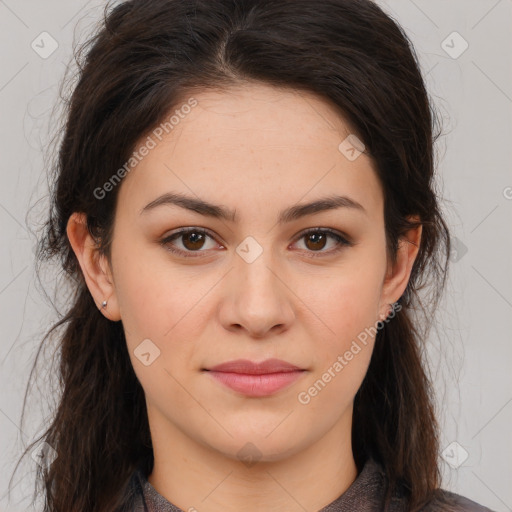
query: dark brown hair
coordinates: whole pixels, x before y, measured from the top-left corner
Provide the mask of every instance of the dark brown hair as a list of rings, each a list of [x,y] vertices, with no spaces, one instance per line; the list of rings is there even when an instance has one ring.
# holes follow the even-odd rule
[[[122,509],[131,475],[139,466],[149,475],[154,462],[144,394],[131,365],[121,322],[111,322],[101,314],[91,297],[66,234],[67,221],[74,211],[85,212],[90,233],[97,239],[100,251],[110,257],[111,234],[119,185],[99,200],[94,193],[127,161],[139,141],[191,93],[209,88],[221,90],[252,81],[313,93],[327,101],[348,121],[375,163],[384,192],[384,211],[388,256],[394,260],[400,237],[416,224],[408,219],[417,214],[423,229],[419,251],[398,314],[378,332],[368,372],[355,398],[352,435],[354,456],[359,470],[370,456],[381,464],[390,482],[385,506],[399,489],[409,496],[410,510],[416,510],[431,498],[440,484],[438,432],[433,396],[423,349],[430,321],[445,286],[450,252],[450,234],[441,214],[435,182],[435,141],[439,136],[437,115],[429,99],[414,48],[401,27],[374,2],[365,0],[133,0],[106,7],[103,23],[75,56],[78,64],[77,81],[67,102],[59,152],[51,171],[51,210],[37,251],[40,264],[57,258],[72,292],[68,308],[44,338],[37,356],[51,334],[58,334],[59,402],[48,429],[35,443],[43,440],[59,454],[52,464],[39,466],[38,479],[43,485],[46,512],[109,512]],[[422,311],[424,322],[417,321]]]

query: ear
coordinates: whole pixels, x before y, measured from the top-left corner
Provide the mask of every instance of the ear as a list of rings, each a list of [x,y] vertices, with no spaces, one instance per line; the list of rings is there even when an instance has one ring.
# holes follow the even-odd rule
[[[402,295],[407,287],[414,262],[417,256],[421,240],[422,225],[411,229],[399,241],[399,246],[397,250],[396,263],[388,262],[387,272],[383,284],[381,299],[381,318],[385,319],[390,313],[390,305],[396,302]],[[418,222],[420,220],[418,216],[408,217],[409,220]]]
[[[89,290],[99,310],[109,319],[113,321],[117,321],[121,319],[115,289],[112,272],[106,256],[100,255],[97,243],[91,235],[87,227],[86,218],[85,214],[76,212],[70,216],[67,225],[67,235],[73,250],[77,258]],[[102,308],[102,301],[107,300],[107,306]]]

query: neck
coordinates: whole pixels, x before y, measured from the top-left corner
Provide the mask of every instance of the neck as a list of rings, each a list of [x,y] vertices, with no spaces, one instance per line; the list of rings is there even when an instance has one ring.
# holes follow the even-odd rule
[[[167,422],[157,420],[158,412],[148,410],[152,433],[154,456],[154,466],[148,480],[155,490],[174,505],[187,512],[227,512],[272,510],[276,512],[303,512],[307,510],[320,510],[344,493],[357,477],[357,470],[352,451],[350,433],[352,418],[352,410],[317,441],[287,456],[281,454],[272,460],[258,452],[253,461],[230,456],[194,440]],[[246,447],[248,454],[252,451]]]

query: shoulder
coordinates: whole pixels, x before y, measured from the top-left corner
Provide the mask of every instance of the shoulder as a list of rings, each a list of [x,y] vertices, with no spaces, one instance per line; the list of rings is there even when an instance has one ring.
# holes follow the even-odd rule
[[[431,498],[427,500],[415,510],[419,512],[496,512],[478,503],[458,494],[442,489],[437,489],[433,494]],[[403,486],[399,485],[394,491],[391,503],[391,511],[410,511],[408,494]],[[371,473],[374,478],[379,477],[379,484],[385,488],[388,483],[383,467],[379,464],[372,460],[367,461],[367,467],[371,469]]]
[[[443,511],[452,512],[495,512],[490,509],[478,503],[458,494],[443,489],[439,489],[433,499],[421,509],[421,512],[445,512]]]

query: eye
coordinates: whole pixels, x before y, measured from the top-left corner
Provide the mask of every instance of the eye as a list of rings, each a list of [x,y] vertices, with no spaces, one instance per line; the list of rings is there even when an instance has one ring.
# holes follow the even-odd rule
[[[318,257],[331,255],[340,251],[345,247],[349,247],[355,245],[339,233],[328,228],[314,228],[316,229],[309,230],[300,234],[297,240],[305,240],[305,244],[307,252],[314,253],[320,253],[318,254],[308,254],[307,257]],[[334,241],[334,249],[322,251],[326,246],[329,238]]]
[[[168,250],[179,255],[190,257],[195,257],[197,256],[191,253],[197,252],[206,252],[203,249],[205,245],[205,241],[209,238],[213,241],[213,237],[205,230],[200,228],[185,228],[187,229],[182,229],[175,233],[163,239],[160,243]],[[182,239],[181,244],[184,249],[176,247],[173,243],[176,239]]]
[[[186,257],[196,257],[201,255],[192,253],[202,253],[216,245],[208,247],[207,239],[214,241],[214,237],[206,229],[193,227],[181,229],[165,238],[159,243],[171,252]],[[349,247],[355,245],[339,233],[328,228],[315,228],[301,233],[296,240],[300,241],[305,239],[306,252],[308,257],[315,257],[328,256],[338,252],[345,247]],[[333,241],[334,248],[326,251],[322,250],[328,245],[329,238]],[[176,246],[175,241],[180,239],[181,248]],[[220,248],[225,248],[221,244]]]

